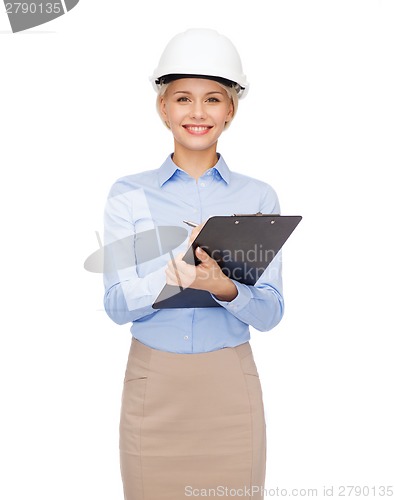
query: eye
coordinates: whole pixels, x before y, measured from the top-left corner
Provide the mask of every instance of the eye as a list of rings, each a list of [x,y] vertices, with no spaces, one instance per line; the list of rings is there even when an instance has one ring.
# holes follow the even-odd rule
[[[208,102],[220,102],[220,100],[218,98],[214,97],[210,97],[209,99],[208,97]]]
[[[183,97],[179,97],[177,100],[177,102],[186,102],[188,101],[188,97],[184,97],[186,96]]]

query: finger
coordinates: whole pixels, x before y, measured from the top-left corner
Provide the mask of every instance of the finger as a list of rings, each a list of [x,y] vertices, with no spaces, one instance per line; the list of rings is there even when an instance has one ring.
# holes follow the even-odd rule
[[[178,272],[176,268],[176,267],[171,266],[173,267],[170,267],[165,270],[166,278],[167,283],[178,286],[181,286],[181,280]]]
[[[211,259],[211,258],[206,251],[202,248],[198,246],[195,251],[196,255],[202,262],[206,262]]]
[[[189,237],[189,243],[192,243],[195,239],[198,233],[198,232],[195,231],[196,227],[191,233]]]
[[[167,262],[167,269],[171,270],[173,273],[174,274],[175,274],[177,265],[178,267],[183,261],[182,262],[183,253],[180,253]]]
[[[166,283],[170,285],[174,285],[175,283],[174,277],[172,272],[170,272],[167,268],[165,271],[166,279]]]
[[[204,224],[204,223],[197,225],[191,232],[190,237],[190,242],[194,241],[200,232]]]
[[[178,260],[173,263],[174,274],[176,279],[179,286],[182,286],[182,283],[180,275],[182,272],[182,264],[184,262],[180,260],[179,255],[183,255],[182,254],[178,254],[176,258]]]

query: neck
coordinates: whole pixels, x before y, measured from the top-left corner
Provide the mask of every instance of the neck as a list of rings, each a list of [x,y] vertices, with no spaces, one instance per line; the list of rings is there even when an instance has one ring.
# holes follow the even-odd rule
[[[216,144],[207,150],[197,151],[186,150],[175,143],[174,153],[172,159],[175,164],[197,180],[204,174],[204,172],[213,167],[218,161],[216,150]]]

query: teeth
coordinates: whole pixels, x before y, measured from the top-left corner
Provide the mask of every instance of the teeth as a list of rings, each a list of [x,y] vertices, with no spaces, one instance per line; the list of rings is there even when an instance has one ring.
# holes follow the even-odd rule
[[[190,130],[197,132],[201,132],[206,130],[210,127],[197,126],[194,126],[190,127],[186,127]]]

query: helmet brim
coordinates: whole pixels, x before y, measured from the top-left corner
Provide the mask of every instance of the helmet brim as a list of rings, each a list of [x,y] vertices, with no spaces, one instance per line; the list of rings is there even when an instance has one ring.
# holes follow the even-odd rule
[[[155,83],[157,87],[159,87],[164,84],[167,84],[173,81],[186,78],[195,78],[208,79],[222,84],[228,87],[234,87],[237,93],[243,93],[245,87],[240,86],[238,83],[228,79],[222,77],[210,75],[190,74],[167,74],[155,79]]]

